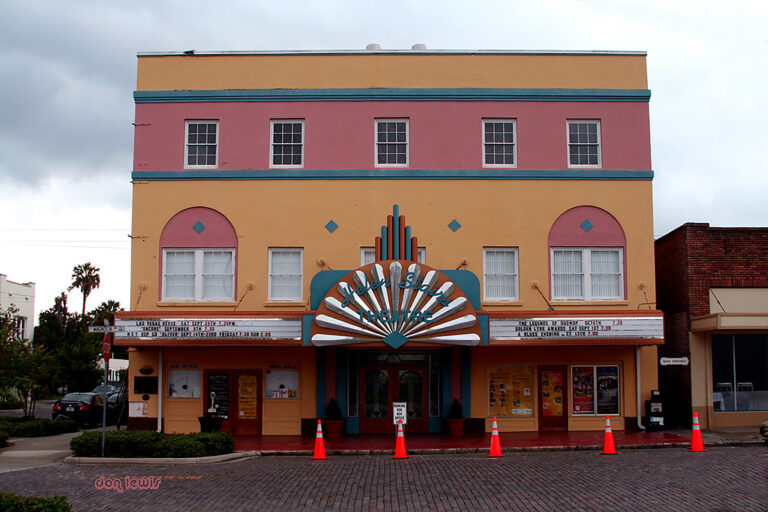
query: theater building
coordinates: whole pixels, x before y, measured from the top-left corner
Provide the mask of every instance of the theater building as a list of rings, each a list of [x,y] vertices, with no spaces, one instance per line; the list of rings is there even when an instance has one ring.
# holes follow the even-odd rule
[[[225,418],[223,429],[236,434],[301,434],[324,416],[330,399],[340,404],[346,435],[392,432],[392,403],[406,402],[409,432],[442,433],[453,401],[460,402],[466,431],[488,431],[495,415],[502,431],[599,430],[609,414],[615,429],[637,428],[643,402],[657,386],[657,345],[663,343],[663,319],[655,304],[652,180],[645,53],[639,52],[378,51],[333,52],[146,53],[138,55],[133,182],[131,309],[118,315],[116,344],[130,347],[130,427],[187,433],[201,428],[197,419],[210,410]]]

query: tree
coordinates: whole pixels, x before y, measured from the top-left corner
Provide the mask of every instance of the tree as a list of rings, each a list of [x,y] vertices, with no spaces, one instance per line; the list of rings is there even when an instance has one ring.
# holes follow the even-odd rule
[[[72,279],[74,280],[68,289],[70,291],[75,288],[78,288],[81,292],[83,296],[82,316],[85,317],[87,296],[88,297],[93,289],[99,288],[100,283],[99,268],[92,266],[90,262],[86,262],[85,264],[77,265],[73,268]]]
[[[53,356],[55,373],[46,384],[48,394],[55,394],[60,387],[64,387],[69,391],[89,391],[99,383],[101,373],[97,364],[101,350],[101,337],[96,334],[88,334],[87,329],[92,320],[89,314],[83,317],[76,313],[70,313],[67,308],[67,296],[63,292],[55,301],[54,307],[40,313],[38,323],[35,328],[34,343]]]
[[[50,381],[53,360],[42,347],[34,345],[27,340],[20,337],[15,328],[17,317],[17,311],[13,308],[0,313],[0,395],[7,397],[15,395],[22,404],[24,416],[33,416],[35,404],[46,383]]]
[[[110,299],[101,304],[89,313],[89,315],[93,320],[93,325],[103,325],[105,319],[109,324],[113,324],[115,313],[123,310],[119,302]]]

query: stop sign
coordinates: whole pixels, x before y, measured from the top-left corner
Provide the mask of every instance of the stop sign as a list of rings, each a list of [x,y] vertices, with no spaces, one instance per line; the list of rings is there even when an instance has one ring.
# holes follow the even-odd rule
[[[104,337],[102,347],[102,352],[105,363],[108,366],[111,353],[111,347],[110,336],[107,332]]]

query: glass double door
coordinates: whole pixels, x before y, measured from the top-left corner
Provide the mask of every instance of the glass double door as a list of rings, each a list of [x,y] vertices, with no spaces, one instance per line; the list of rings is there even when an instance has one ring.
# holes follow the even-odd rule
[[[360,432],[364,434],[392,433],[394,430],[392,402],[405,402],[407,406],[407,421],[406,430],[411,433],[424,433],[428,431],[428,370],[426,365],[391,366],[385,365],[376,365],[372,366],[361,366],[360,383]]]

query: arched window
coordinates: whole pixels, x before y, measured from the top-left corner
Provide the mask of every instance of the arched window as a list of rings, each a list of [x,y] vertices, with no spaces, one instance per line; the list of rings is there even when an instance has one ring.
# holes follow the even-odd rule
[[[626,263],[625,259],[626,239],[620,224],[611,214],[599,208],[591,206],[579,206],[564,212],[554,223],[549,234],[550,266],[551,283],[550,292],[552,300],[620,300],[625,298]]]
[[[161,281],[160,300],[167,301],[235,301],[237,235],[234,228],[227,218],[215,210],[204,207],[192,207],[178,213],[168,221],[160,237],[161,263]]]

